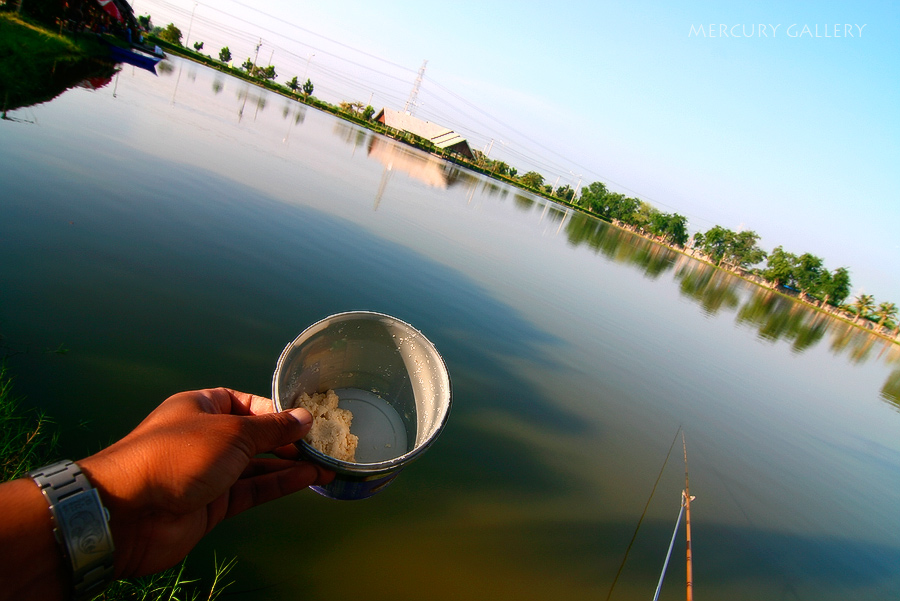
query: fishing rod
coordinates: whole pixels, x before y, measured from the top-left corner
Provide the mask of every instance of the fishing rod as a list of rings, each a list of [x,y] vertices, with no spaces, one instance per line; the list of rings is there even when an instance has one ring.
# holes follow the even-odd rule
[[[685,476],[684,502],[685,510],[686,544],[686,601],[693,601],[693,596],[692,556],[691,530],[690,505],[692,499],[689,490],[688,462],[684,432],[682,431],[683,448],[684,452]]]
[[[691,550],[690,513],[690,502],[696,498],[689,495],[688,476],[687,466],[686,445],[683,431],[682,433],[686,472],[686,479],[685,488],[682,492],[681,499],[681,507],[675,525],[659,580],[653,599],[653,601],[658,601],[664,579],[682,517],[687,509],[687,519],[686,523],[687,535],[687,600],[692,601],[692,563]]]

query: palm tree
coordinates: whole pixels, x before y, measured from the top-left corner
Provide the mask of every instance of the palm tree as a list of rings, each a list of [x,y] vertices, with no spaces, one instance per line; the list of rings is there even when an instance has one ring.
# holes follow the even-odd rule
[[[854,323],[858,323],[860,318],[864,317],[868,317],[868,315],[874,308],[874,299],[873,295],[863,294],[858,296],[853,304],[857,314]]]
[[[879,304],[876,314],[879,318],[878,326],[881,328],[887,319],[896,316],[898,309],[894,303],[890,302],[883,302]]]

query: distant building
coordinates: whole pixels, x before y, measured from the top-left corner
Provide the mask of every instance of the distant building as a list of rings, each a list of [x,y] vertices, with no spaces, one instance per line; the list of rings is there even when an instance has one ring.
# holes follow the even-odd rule
[[[443,149],[460,154],[468,158],[473,158],[473,153],[467,141],[459,134],[445,127],[420,119],[399,111],[384,108],[375,116],[375,120],[389,127],[402,131],[408,132],[431,142],[438,148]]]

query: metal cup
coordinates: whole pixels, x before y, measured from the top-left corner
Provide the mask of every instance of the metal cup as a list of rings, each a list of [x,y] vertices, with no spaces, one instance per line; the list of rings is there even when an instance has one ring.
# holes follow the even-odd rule
[[[296,408],[299,396],[335,390],[340,399],[339,406],[354,413],[350,432],[360,437],[355,462],[341,461],[318,451],[303,439],[295,444],[305,458],[335,472],[336,478],[328,485],[312,487],[316,492],[330,498],[348,500],[367,498],[377,493],[390,483],[406,465],[423,453],[439,435],[448,419],[451,403],[451,385],[445,363],[431,342],[409,324],[390,316],[372,312],[348,312],[330,316],[310,326],[285,348],[278,361],[273,380],[273,401],[276,412]]]

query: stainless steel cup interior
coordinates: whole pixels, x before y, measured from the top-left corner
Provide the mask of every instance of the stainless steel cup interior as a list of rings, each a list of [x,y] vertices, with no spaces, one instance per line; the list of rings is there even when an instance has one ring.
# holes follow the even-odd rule
[[[400,416],[406,431],[407,448],[394,458],[372,463],[355,463],[338,460],[320,452],[304,441],[297,442],[298,449],[310,459],[337,473],[339,481],[342,477],[364,481],[397,471],[423,453],[435,441],[448,419],[451,402],[451,387],[446,365],[434,346],[425,336],[408,324],[391,316],[372,312],[348,312],[333,315],[309,327],[284,349],[279,359],[273,379],[273,399],[276,411],[294,408],[300,395],[343,389],[359,389],[372,393],[387,402]]]

